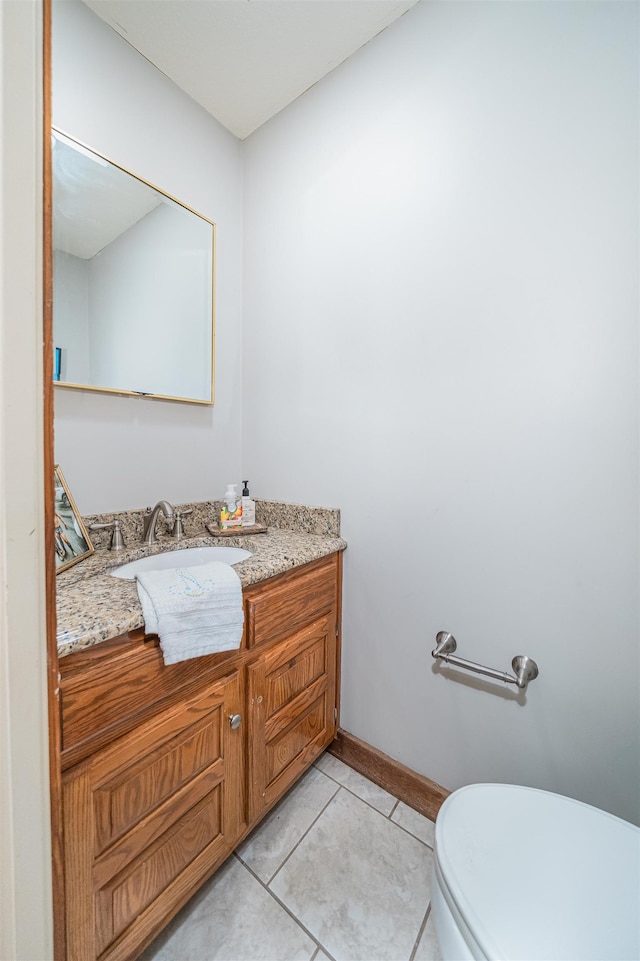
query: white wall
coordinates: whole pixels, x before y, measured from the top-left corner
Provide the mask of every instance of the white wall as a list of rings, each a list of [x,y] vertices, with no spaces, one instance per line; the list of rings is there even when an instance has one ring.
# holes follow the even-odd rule
[[[60,250],[53,250],[54,274],[53,290],[54,330],[54,346],[61,348],[61,380],[73,383],[90,384],[89,343],[89,261]]]
[[[56,389],[56,456],[82,514],[144,506],[164,497],[179,502],[220,496],[227,482],[240,476],[241,356],[241,144],[78,0],[53,0],[53,124],[106,155],[217,223],[216,370],[216,405],[210,408],[139,398],[128,398]]]
[[[85,383],[177,397],[193,397],[206,401],[211,398],[212,316],[212,259],[213,227],[172,202],[162,203],[91,258],[89,262],[89,321],[91,348],[91,379]]]
[[[245,240],[243,467],[257,495],[340,507],[349,548],[345,560],[342,727],[451,789],[472,781],[503,780],[565,792],[632,820],[639,818],[638,513],[638,5],[621,2],[430,2],[418,6],[244,142]],[[525,695],[459,672],[435,674],[430,652],[440,628],[456,634],[461,656],[506,670],[515,653],[537,659],[541,674]]]
[[[43,487],[42,262],[42,3],[5,0],[0,8],[0,358],[0,958],[21,961],[52,958],[52,908],[46,673]]]

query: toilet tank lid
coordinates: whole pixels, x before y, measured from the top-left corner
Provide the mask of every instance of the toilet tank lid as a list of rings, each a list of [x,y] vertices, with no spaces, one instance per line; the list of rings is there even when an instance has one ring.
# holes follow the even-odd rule
[[[634,961],[640,958],[640,828],[610,814],[570,798],[532,788],[502,784],[475,784],[457,790],[445,801],[437,817],[435,833],[435,855],[445,898],[452,901],[486,958],[516,961],[577,959],[599,961],[605,958]]]

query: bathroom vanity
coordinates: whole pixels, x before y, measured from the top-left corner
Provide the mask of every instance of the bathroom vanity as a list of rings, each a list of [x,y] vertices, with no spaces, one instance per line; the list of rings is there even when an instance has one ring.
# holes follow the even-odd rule
[[[67,958],[71,961],[133,959],[138,954],[335,737],[338,723],[342,553],[340,538],[307,537],[317,558],[297,564],[288,537],[278,564],[278,531],[264,535],[256,550],[253,574],[248,560],[243,581],[244,631],[240,649],[165,666],[157,637],[138,626],[112,638],[78,648],[60,659],[60,686]],[[92,592],[91,577],[83,577],[71,590]],[[110,578],[115,584],[101,589],[125,592],[133,586]],[[97,593],[107,573],[95,579]],[[269,574],[285,564],[289,570]]]

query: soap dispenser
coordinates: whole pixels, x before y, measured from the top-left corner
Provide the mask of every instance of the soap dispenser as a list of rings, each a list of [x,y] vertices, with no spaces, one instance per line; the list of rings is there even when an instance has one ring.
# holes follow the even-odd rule
[[[242,526],[242,505],[238,497],[236,489],[237,484],[229,484],[224,495],[224,503],[220,512],[220,528],[224,530],[235,528]]]
[[[248,480],[243,480],[242,501],[242,526],[244,527],[255,526],[255,501],[251,499],[248,486]]]

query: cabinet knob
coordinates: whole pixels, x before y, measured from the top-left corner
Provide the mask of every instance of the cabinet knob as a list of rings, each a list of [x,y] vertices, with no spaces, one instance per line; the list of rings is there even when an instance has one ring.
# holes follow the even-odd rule
[[[231,729],[236,730],[240,726],[242,719],[241,714],[233,714],[228,717]]]

